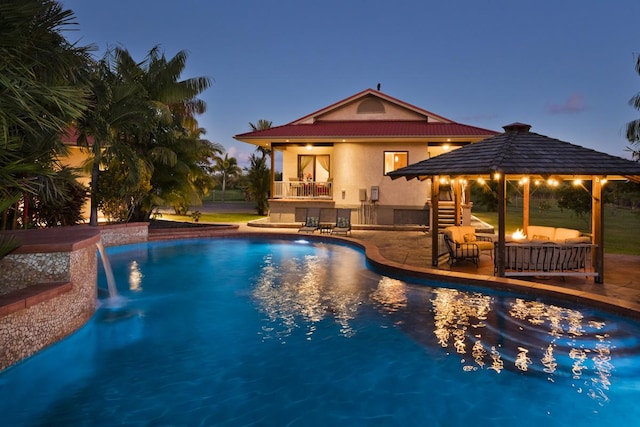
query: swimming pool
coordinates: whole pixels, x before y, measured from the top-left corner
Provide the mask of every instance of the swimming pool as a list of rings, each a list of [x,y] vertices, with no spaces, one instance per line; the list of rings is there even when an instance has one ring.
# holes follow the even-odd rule
[[[108,251],[121,297],[120,304],[103,304],[91,321],[74,335],[0,374],[0,418],[4,426],[41,425],[277,425],[307,426],[314,425],[488,425],[549,426],[575,424],[634,425],[640,416],[640,324],[591,309],[526,299],[515,295],[462,289],[434,283],[413,283],[378,274],[368,268],[363,253],[347,246],[302,242],[234,239],[215,239],[149,243],[112,248]],[[98,285],[107,287],[102,275]]]

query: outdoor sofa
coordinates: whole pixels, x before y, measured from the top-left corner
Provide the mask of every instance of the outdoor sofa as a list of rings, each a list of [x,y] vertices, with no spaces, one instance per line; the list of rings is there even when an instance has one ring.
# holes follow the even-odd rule
[[[527,230],[528,239],[517,240],[507,239],[505,246],[505,276],[569,276],[573,275],[586,276],[597,276],[592,267],[592,252],[595,247],[592,243],[589,236],[583,236],[579,230],[561,228],[537,226],[529,226]]]

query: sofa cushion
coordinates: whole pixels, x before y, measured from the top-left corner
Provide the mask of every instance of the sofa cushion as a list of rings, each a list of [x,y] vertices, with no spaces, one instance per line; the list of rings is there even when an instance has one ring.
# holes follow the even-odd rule
[[[580,236],[582,237],[578,237],[565,239],[564,243],[567,244],[574,244],[591,243],[591,241],[590,237],[586,236]]]
[[[553,238],[553,240],[563,242],[568,239],[571,239],[580,237],[581,233],[579,230],[570,229],[564,228],[556,228],[555,230],[555,234]]]

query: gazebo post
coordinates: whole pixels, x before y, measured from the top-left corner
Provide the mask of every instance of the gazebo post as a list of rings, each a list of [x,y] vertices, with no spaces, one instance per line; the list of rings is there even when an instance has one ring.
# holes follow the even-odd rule
[[[530,221],[530,184],[529,179],[525,179],[523,185],[523,234],[528,236],[528,228]]]
[[[597,274],[594,278],[595,283],[604,283],[604,204],[602,200],[602,182],[601,178],[597,176],[592,176],[592,241],[596,246],[592,260],[594,269]]]
[[[270,158],[270,196],[271,198],[275,197],[275,150],[272,146]]]
[[[498,189],[498,246],[495,252],[497,271],[497,277],[505,277],[505,230],[506,208],[506,176],[497,172],[493,179],[497,179]]]
[[[454,206],[455,212],[454,221],[456,226],[462,225],[461,210],[461,200],[462,196],[461,185],[461,180],[457,178],[453,179],[454,197]]]
[[[432,241],[432,267],[438,267],[439,263],[439,219],[439,176],[432,176],[432,186],[431,184],[432,193],[431,197],[432,213],[431,235]]]

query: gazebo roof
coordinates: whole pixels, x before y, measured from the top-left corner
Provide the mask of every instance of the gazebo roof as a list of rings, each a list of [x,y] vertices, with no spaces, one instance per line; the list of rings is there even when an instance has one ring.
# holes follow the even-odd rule
[[[455,150],[405,167],[388,174],[394,179],[401,177],[412,178],[424,178],[437,175],[461,176],[490,176],[497,172],[505,175],[554,176],[568,177],[605,176],[609,179],[628,179],[640,183],[640,163],[632,161],[531,132],[530,125],[519,123],[504,126],[505,132],[472,144],[467,145]]]

